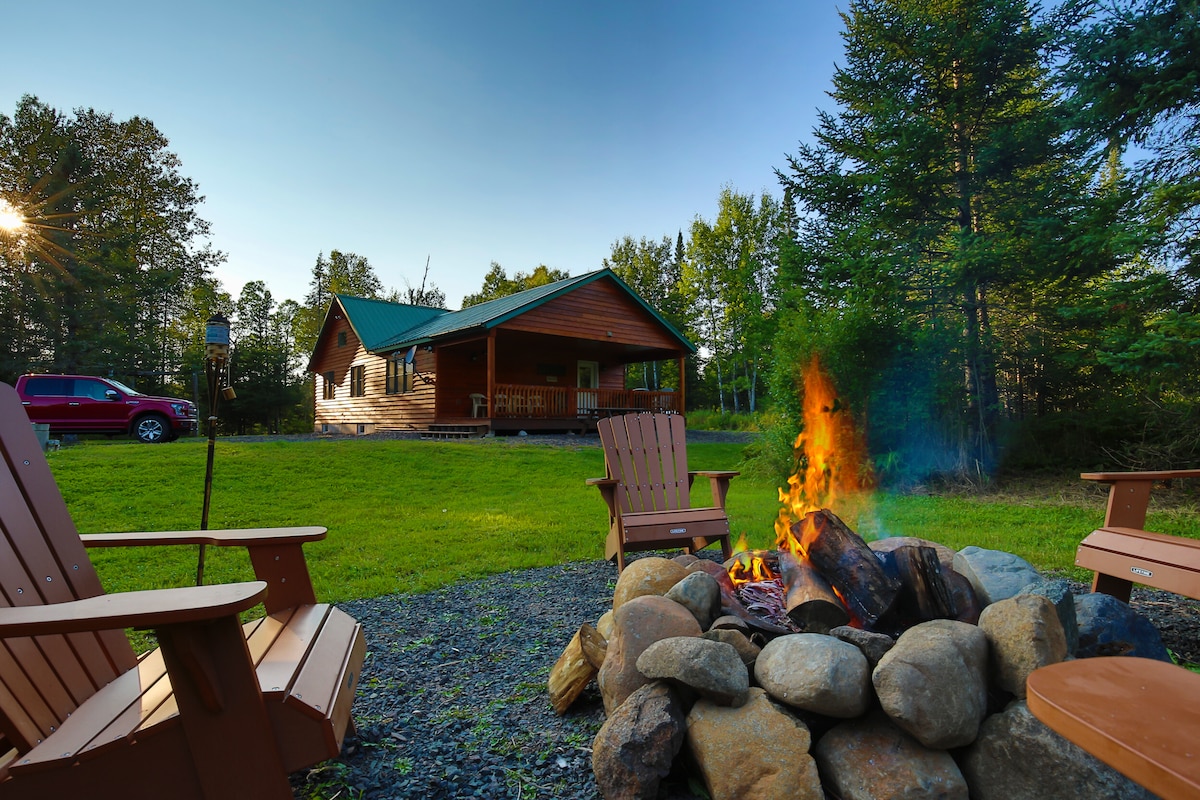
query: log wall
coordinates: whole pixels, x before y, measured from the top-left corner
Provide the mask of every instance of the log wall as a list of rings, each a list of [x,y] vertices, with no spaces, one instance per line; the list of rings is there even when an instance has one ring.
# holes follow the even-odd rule
[[[386,358],[367,353],[345,318],[332,321],[319,344],[312,363],[315,376],[315,392],[314,430],[318,432],[339,433],[369,433],[382,429],[423,429],[434,422],[434,386],[416,379],[413,392],[388,395],[386,391]],[[364,366],[365,391],[362,396],[352,397],[350,375],[352,366]],[[419,349],[414,360],[417,371],[431,375],[434,368],[434,355]],[[334,398],[324,399],[324,373],[334,372]],[[345,332],[346,345],[338,347],[338,332]]]

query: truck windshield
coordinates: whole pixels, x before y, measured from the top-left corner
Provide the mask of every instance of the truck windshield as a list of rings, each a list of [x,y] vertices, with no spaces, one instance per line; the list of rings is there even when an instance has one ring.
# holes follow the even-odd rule
[[[141,396],[141,393],[126,386],[115,379],[107,378],[105,380],[123,392],[130,395],[137,396]]]

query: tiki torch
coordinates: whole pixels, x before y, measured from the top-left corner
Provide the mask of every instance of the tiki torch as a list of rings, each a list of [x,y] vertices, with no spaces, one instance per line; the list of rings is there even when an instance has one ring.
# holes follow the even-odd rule
[[[215,443],[218,420],[217,410],[220,398],[231,400],[235,397],[233,388],[226,385],[230,348],[230,324],[228,319],[219,313],[207,319],[205,337],[206,375],[209,400],[208,413],[208,443],[201,526],[201,530],[207,530],[211,495]],[[205,544],[200,544],[196,584],[202,586],[205,556]]]

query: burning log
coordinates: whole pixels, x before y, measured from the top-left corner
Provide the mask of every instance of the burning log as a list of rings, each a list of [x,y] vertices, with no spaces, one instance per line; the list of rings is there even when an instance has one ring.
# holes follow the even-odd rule
[[[786,591],[785,604],[788,617],[802,629],[809,632],[826,633],[832,628],[847,624],[850,618],[849,612],[828,583],[813,567],[810,561],[798,559],[793,553],[780,551],[778,558],[782,581]]]
[[[904,588],[905,599],[911,610],[921,621],[937,619],[954,619],[959,615],[952,586],[944,575],[935,548],[909,545],[897,548],[894,552],[895,563]]]
[[[871,627],[892,608],[900,592],[900,582],[886,574],[874,553],[862,539],[828,509],[808,513],[804,519],[792,525],[790,534],[802,543],[816,570],[839,592],[850,612],[866,626]],[[813,530],[809,535],[805,535],[805,527],[811,525]]]

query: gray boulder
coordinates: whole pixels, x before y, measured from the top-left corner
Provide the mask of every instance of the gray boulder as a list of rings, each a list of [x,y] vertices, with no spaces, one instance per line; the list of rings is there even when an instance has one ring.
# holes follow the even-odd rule
[[[696,637],[672,637],[651,644],[636,660],[637,669],[647,678],[668,680],[694,690],[702,696],[720,705],[740,705],[745,702],[749,686],[749,673],[737,651],[732,644]]]
[[[975,591],[976,597],[982,606],[1014,596],[1028,584],[1040,581],[1042,577],[1029,563],[1014,554],[997,550],[989,550],[969,545],[957,553],[954,562],[954,570],[968,579]]]
[[[840,626],[830,630],[829,634],[840,640],[857,646],[867,659],[869,668],[873,670],[878,664],[881,658],[894,646],[895,640],[885,634],[863,630],[849,626]]]
[[[1049,729],[1032,715],[1024,701],[1014,701],[1003,712],[990,716],[982,725],[977,739],[960,757],[960,766],[970,789],[972,800],[1122,800],[1152,800],[1155,796]]]
[[[871,702],[870,671],[866,658],[856,646],[824,634],[802,633],[778,637],[764,646],[755,663],[755,679],[772,698],[796,708],[838,718],[851,718],[863,714]]]
[[[895,645],[882,659],[871,677],[883,710],[899,727],[912,735],[926,747],[940,749],[964,746],[974,740],[987,711],[987,672],[988,644],[984,632],[976,626],[953,620],[934,620],[913,627],[900,636]]]
[[[742,661],[748,669],[752,670],[761,649],[758,645],[751,641],[746,634],[736,629],[722,628],[713,628],[702,634],[702,638],[723,642],[729,644],[734,647]]]
[[[1078,647],[1079,635],[1074,596],[1067,581],[1059,579],[1042,579],[1023,588],[1017,595],[1030,594],[1036,594],[1047,598],[1052,602],[1064,631],[1068,653],[1073,655]]]
[[[1080,658],[1109,655],[1131,655],[1171,662],[1170,654],[1154,625],[1124,602],[1104,593],[1090,593],[1077,596],[1074,601],[1079,630],[1079,644],[1075,654]]]
[[[719,616],[721,608],[721,591],[717,580],[702,570],[689,573],[667,591],[665,596],[689,609],[696,618],[702,630],[707,630],[714,620]]]

